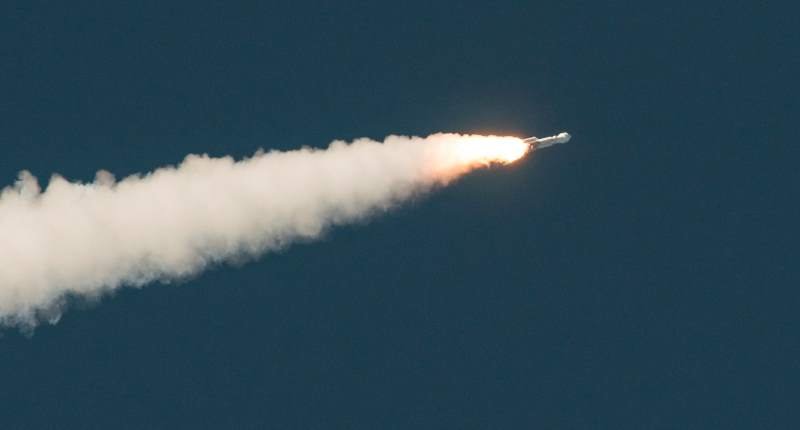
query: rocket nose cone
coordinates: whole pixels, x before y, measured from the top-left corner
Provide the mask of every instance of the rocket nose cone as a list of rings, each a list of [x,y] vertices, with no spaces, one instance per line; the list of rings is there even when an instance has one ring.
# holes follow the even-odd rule
[[[569,133],[565,132],[561,132],[557,137],[562,143],[566,143],[567,142],[571,139],[571,135]]]

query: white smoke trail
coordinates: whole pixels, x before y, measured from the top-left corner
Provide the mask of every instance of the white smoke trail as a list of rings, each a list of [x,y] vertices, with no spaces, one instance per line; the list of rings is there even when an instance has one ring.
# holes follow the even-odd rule
[[[425,138],[391,136],[381,143],[362,138],[349,144],[337,140],[324,150],[303,149],[289,152],[262,152],[238,162],[229,157],[188,156],[178,167],[165,167],[143,176],[131,176],[117,183],[109,172],[99,171],[93,184],[73,183],[54,175],[43,193],[33,175],[23,170],[14,186],[3,189],[0,195],[0,325],[31,327],[42,321],[57,322],[66,297],[96,297],[122,286],[140,286],[156,280],[168,281],[194,275],[209,264],[260,254],[298,240],[317,238],[327,227],[357,220],[440,184],[444,184],[471,169],[495,162],[509,162],[523,156],[528,146],[515,137],[437,134]]]

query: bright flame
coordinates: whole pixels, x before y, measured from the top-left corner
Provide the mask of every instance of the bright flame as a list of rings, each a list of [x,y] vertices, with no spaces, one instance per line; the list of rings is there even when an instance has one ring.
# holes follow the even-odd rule
[[[523,157],[529,150],[529,145],[519,138],[511,136],[500,136],[466,135],[442,133],[429,136],[426,140],[426,145],[434,154],[429,160],[427,166],[432,176],[436,177],[439,182],[446,183],[474,169],[488,166],[492,164],[509,164]]]
[[[509,164],[519,159],[525,155],[529,149],[529,145],[523,142],[520,138],[508,136],[465,136],[457,143],[457,155],[462,163],[468,165],[482,164],[487,165],[493,163]]]

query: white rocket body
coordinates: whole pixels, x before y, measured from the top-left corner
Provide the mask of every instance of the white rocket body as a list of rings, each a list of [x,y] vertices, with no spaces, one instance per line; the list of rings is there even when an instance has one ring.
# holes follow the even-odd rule
[[[530,144],[532,149],[539,149],[544,148],[558,144],[567,143],[571,139],[571,135],[566,132],[562,132],[557,135],[543,138],[538,138],[534,136],[523,139],[524,142]]]

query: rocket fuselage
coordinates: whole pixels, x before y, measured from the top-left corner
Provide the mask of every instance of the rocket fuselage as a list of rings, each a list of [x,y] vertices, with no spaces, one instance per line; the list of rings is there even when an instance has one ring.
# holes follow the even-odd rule
[[[568,142],[572,136],[569,133],[563,132],[556,135],[543,138],[531,137],[523,139],[524,142],[530,144],[532,149],[546,148],[547,147]]]

